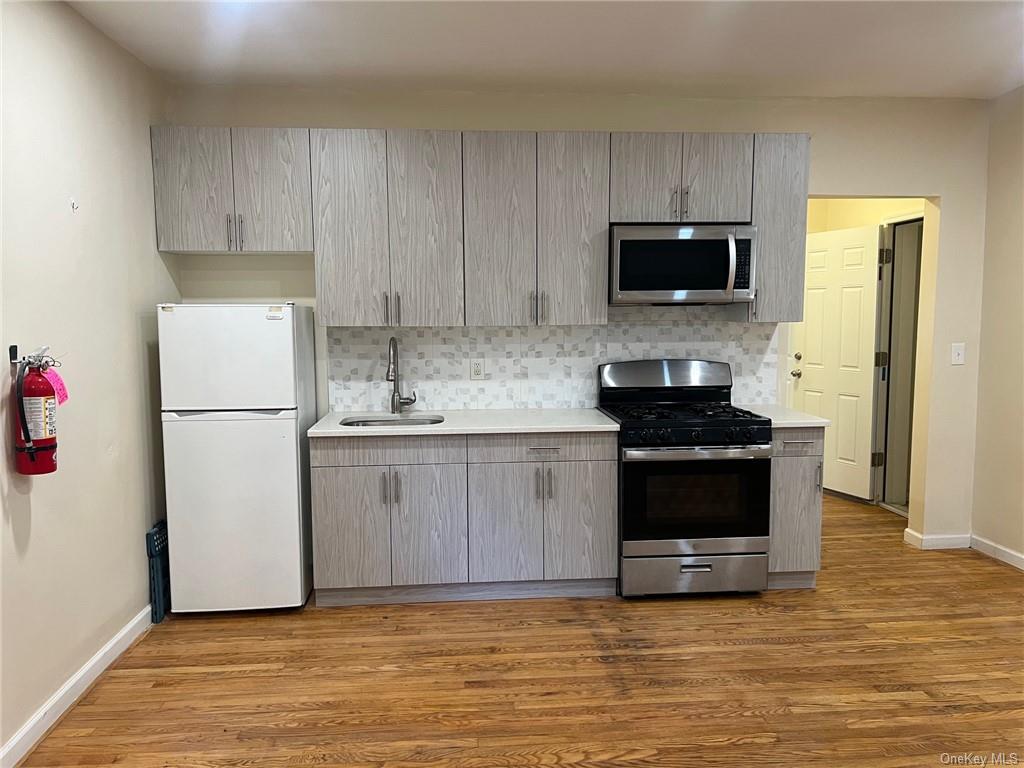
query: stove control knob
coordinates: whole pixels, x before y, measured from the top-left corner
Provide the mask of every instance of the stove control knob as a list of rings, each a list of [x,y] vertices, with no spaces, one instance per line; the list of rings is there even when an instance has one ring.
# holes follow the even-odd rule
[[[670,429],[666,428],[659,429],[658,439],[662,442],[670,442],[672,439],[672,434]]]
[[[731,442],[737,439],[738,435],[738,431],[736,427],[729,427],[726,431],[726,439]]]
[[[692,440],[699,441],[703,439],[703,431],[700,429],[694,429],[691,434]]]
[[[743,440],[748,441],[752,438],[753,433],[751,428],[745,427],[740,430],[740,435]]]

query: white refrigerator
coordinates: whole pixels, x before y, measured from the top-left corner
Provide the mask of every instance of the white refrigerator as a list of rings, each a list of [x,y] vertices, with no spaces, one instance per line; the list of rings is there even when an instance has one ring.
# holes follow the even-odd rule
[[[307,430],[315,420],[315,400],[312,309],[293,305],[162,304],[157,306],[163,442],[172,612],[260,609],[303,605],[311,588],[312,564]]]

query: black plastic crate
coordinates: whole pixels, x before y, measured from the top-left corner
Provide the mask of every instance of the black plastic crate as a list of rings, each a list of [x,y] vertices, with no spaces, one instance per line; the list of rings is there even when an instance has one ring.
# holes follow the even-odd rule
[[[146,545],[149,563],[151,614],[151,619],[154,624],[162,621],[170,607],[169,553],[166,521],[161,520],[146,533]]]

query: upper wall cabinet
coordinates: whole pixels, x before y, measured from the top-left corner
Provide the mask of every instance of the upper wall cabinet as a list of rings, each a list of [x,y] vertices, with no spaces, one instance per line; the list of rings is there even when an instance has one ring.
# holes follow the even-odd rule
[[[395,324],[413,326],[459,326],[465,323],[464,294],[462,160],[461,132],[454,131],[395,130],[387,132],[387,169],[391,272]]]
[[[607,322],[608,294],[609,136],[607,132],[546,132],[538,134],[537,165],[538,251],[539,321],[547,325],[602,324]]]
[[[537,299],[537,134],[532,132],[463,132],[463,140],[466,324],[473,326],[494,326],[527,325],[536,323]]]
[[[391,323],[391,291],[388,218],[386,135],[384,130],[314,129],[311,133],[315,244],[317,321],[327,326],[383,326]]]
[[[235,239],[231,151],[231,130],[226,128],[155,126],[151,130],[158,249],[165,251],[226,251],[233,250]]]
[[[680,133],[611,133],[611,185],[610,220],[617,223],[636,222],[655,223],[680,221],[679,202],[683,139]]]
[[[238,233],[238,250],[256,252],[308,252],[313,250],[309,130],[296,128],[231,128],[235,207]]]
[[[313,247],[308,129],[206,128],[156,125],[151,130],[158,248],[165,251],[204,252],[244,251],[255,252],[311,251]]]
[[[686,133],[683,137],[681,202],[681,222],[751,222],[751,201],[754,155],[754,135],[747,133]]]
[[[807,203],[809,176],[809,153],[810,137],[806,134],[757,134],[755,144],[753,186],[752,221],[758,228],[758,244],[756,272],[757,288],[756,300],[751,309],[751,319],[763,322],[800,322],[803,318]]]
[[[618,223],[731,222],[751,221],[751,203],[754,139],[753,134],[681,133],[612,133],[611,138],[611,190],[610,221]]]

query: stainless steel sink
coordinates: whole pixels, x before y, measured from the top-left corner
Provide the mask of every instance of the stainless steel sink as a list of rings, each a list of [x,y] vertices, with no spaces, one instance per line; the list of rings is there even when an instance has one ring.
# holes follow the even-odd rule
[[[353,427],[387,427],[392,426],[396,427],[423,426],[437,424],[444,422],[444,417],[439,415],[419,415],[413,416],[395,415],[393,416],[369,417],[355,417],[345,418],[340,421],[340,426]]]

